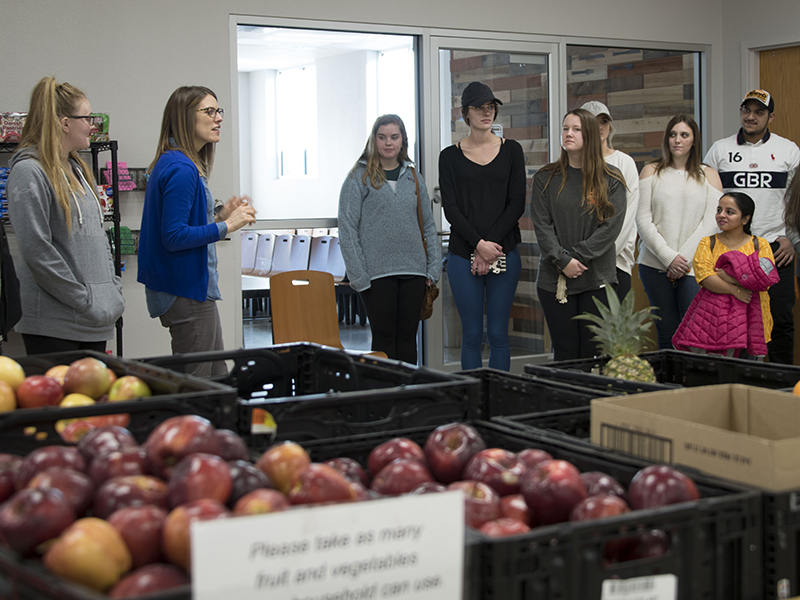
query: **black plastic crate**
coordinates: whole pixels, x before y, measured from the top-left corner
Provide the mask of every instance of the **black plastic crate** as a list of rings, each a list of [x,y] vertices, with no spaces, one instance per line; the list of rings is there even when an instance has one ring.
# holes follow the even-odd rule
[[[471,377],[416,367],[405,363],[354,354],[313,344],[296,344],[265,348],[146,359],[148,363],[175,369],[188,362],[224,360],[234,363],[229,373],[221,381],[237,388],[239,393],[237,429],[251,449],[262,449],[274,441],[290,440],[301,442],[324,438],[348,436],[480,417],[481,390],[479,381]],[[259,426],[261,421],[254,410],[267,412],[277,425],[275,432]]]
[[[764,559],[764,599],[771,600],[794,597],[800,593],[800,490],[780,493],[758,490],[762,494],[764,535],[762,544]],[[550,435],[568,442],[582,443],[593,449],[599,449],[590,443],[590,408],[575,408],[553,411],[546,413],[517,415],[495,418],[495,422],[501,425],[530,432],[544,430]]]
[[[562,361],[541,365],[525,365],[525,373],[598,389],[616,389],[633,393],[662,390],[674,386],[694,387],[698,386],[737,383],[773,389],[792,388],[800,379],[800,367],[710,355],[704,355],[673,350],[661,350],[641,354],[653,367],[657,380],[657,384],[641,384],[607,377],[600,375],[601,369],[608,361],[608,357]]]
[[[679,598],[733,600],[762,598],[761,497],[758,492],[689,471],[702,495],[700,500],[655,510],[637,511],[607,520],[538,527],[528,534],[502,539],[492,539],[468,529],[467,540],[479,535],[482,543],[466,547],[465,563],[479,569],[479,575],[471,575],[472,586],[464,595],[470,600],[565,599],[600,600],[603,580],[669,573],[679,576]],[[637,471],[651,463],[571,442],[566,437],[558,438],[542,431],[513,429],[497,423],[476,421],[471,423],[481,432],[488,446],[502,447],[515,451],[530,447],[542,448],[557,458],[572,461],[581,471],[601,470],[613,476],[626,486]],[[352,457],[364,465],[372,448],[394,436],[406,436],[422,444],[434,427],[418,427],[409,429],[367,434],[348,438],[307,441],[303,443],[315,462],[339,456]],[[662,557],[603,566],[603,548],[607,542],[652,530],[661,529],[671,534],[671,549]]]
[[[130,415],[131,421],[128,427],[141,442],[155,425],[169,417],[181,414],[195,414],[205,417],[220,428],[236,428],[237,389],[220,383],[170,371],[162,368],[91,351],[78,351],[16,358],[27,375],[44,374],[50,367],[60,364],[68,364],[83,357],[93,357],[102,361],[119,376],[136,375],[149,385],[154,395],[148,398],[67,408],[47,407],[32,409],[20,409],[0,414],[0,451],[26,454],[42,446],[63,443],[54,426],[59,420],[124,413]]]

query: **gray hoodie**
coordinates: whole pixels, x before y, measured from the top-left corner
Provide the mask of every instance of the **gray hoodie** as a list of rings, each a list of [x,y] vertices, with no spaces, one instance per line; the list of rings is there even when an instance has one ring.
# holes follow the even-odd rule
[[[365,185],[361,180],[367,165],[363,162],[347,176],[340,192],[338,222],[341,248],[351,287],[359,292],[371,287],[371,280],[387,276],[402,275],[424,276],[436,282],[440,278],[442,266],[440,245],[424,180],[418,175],[423,222],[427,240],[427,261],[419,226],[416,189],[411,162],[403,165],[394,191],[388,182],[375,190],[369,181]]]
[[[114,325],[125,309],[120,280],[115,274],[109,245],[103,225],[103,217],[99,202],[77,165],[72,162],[76,175],[82,183],[83,191],[71,195],[71,231],[67,230],[65,215],[56,198],[55,192],[39,162],[36,148],[23,148],[16,152],[10,162],[11,169],[7,184],[9,216],[17,238],[20,255],[15,263],[20,285],[23,316],[14,329],[21,333],[88,342],[110,340],[114,334]]]

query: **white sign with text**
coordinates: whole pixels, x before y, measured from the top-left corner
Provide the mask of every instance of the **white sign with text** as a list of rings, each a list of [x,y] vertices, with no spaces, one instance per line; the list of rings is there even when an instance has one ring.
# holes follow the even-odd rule
[[[284,512],[203,522],[192,523],[192,584],[194,600],[218,600],[223,597],[244,600],[370,600],[390,598],[461,600],[463,583],[464,525],[464,502],[462,492],[456,491],[326,506],[299,508]]]

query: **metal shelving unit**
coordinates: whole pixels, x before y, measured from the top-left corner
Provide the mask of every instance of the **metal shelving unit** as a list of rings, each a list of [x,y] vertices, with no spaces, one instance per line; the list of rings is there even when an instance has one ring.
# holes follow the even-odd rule
[[[114,140],[106,142],[92,142],[89,149],[85,151],[90,153],[92,158],[91,163],[96,183],[100,181],[100,174],[99,153],[110,151],[112,167],[112,185],[114,196],[112,215],[104,215],[104,221],[113,223],[114,231],[114,243],[113,254],[116,274],[121,277],[122,265],[120,247],[120,209],[119,205],[120,197],[118,186],[119,182],[118,175],[118,143]],[[123,344],[122,337],[123,317],[120,317],[116,324],[116,350],[117,356],[122,357],[123,353]],[[0,153],[13,153],[18,145],[12,142],[0,142]],[[3,217],[3,227],[7,221],[7,217]]]

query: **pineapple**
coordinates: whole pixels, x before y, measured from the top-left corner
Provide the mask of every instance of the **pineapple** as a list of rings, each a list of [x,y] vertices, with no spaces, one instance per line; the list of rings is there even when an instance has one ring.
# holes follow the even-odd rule
[[[652,366],[638,355],[651,342],[647,334],[653,319],[658,317],[652,314],[652,306],[634,313],[634,291],[630,291],[621,303],[612,285],[606,285],[608,306],[593,298],[599,312],[599,316],[587,312],[573,318],[590,321],[596,324],[587,326],[596,336],[592,339],[600,345],[601,350],[611,358],[603,369],[603,375],[626,380],[648,383],[656,382],[656,378]]]

